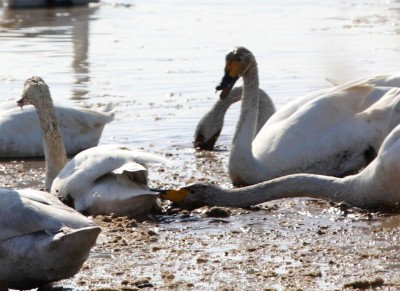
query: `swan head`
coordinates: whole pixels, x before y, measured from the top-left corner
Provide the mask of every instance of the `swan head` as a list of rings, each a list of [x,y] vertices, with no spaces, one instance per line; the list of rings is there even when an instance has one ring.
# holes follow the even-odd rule
[[[217,91],[221,91],[220,98],[224,99],[228,96],[234,85],[239,78],[245,74],[252,64],[255,64],[255,58],[253,54],[249,50],[245,48],[240,46],[236,46],[229,51],[226,56],[226,60],[223,78],[216,88]]]
[[[194,147],[197,149],[204,150],[212,151],[217,140],[220,134],[221,130],[217,130],[213,132],[207,131],[208,128],[198,127],[195,133]]]
[[[172,201],[182,208],[189,209],[193,209],[207,205],[211,205],[211,200],[215,192],[218,192],[218,187],[211,184],[194,184],[181,188],[177,190],[161,190],[160,198]]]
[[[32,77],[27,79],[24,84],[24,87],[21,99],[17,101],[17,105],[21,107],[21,108],[25,105],[32,105],[37,106],[41,104],[39,103],[44,101],[42,96],[46,97],[50,96],[50,92],[49,88],[42,78],[35,76]]]

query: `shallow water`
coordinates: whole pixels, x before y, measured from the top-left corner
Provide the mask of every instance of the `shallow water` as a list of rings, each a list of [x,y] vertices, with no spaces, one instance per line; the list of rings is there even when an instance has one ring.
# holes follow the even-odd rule
[[[101,143],[121,142],[136,146],[154,145],[155,149],[167,150],[172,145],[190,146],[196,122],[215,99],[214,88],[222,76],[225,52],[233,45],[243,45],[252,50],[258,60],[262,87],[269,93],[278,108],[290,100],[304,94],[330,85],[325,79],[343,80],[398,70],[396,59],[399,55],[399,4],[393,1],[284,1],[235,1],[229,4],[223,1],[162,1],[104,1],[98,6],[45,10],[0,10],[0,50],[2,61],[0,72],[0,99],[15,99],[20,95],[23,81],[33,74],[41,76],[49,85],[56,103],[103,103],[114,102],[118,111],[117,120],[106,127]],[[225,129],[220,140],[222,144],[229,144],[237,113],[237,105],[228,116]]]
[[[330,85],[326,78],[340,81],[399,70],[397,61],[400,55],[400,1],[336,1],[294,0],[272,1],[255,0],[221,1],[153,1],[103,0],[100,4],[87,7],[51,9],[19,10],[0,9],[0,100],[16,99],[21,95],[23,81],[32,75],[41,76],[49,85],[56,103],[71,104],[90,103],[113,103],[117,111],[116,120],[105,127],[101,144],[118,142],[135,147],[142,147],[158,153],[170,154],[176,170],[169,172],[154,172],[149,175],[152,180],[160,179],[159,186],[179,186],[197,181],[214,181],[230,188],[226,170],[228,151],[197,153],[192,148],[194,129],[199,119],[218,97],[214,89],[222,77],[225,53],[232,45],[244,45],[254,53],[258,61],[262,88],[267,91],[278,108],[299,96]],[[282,203],[278,211],[267,218],[270,223],[265,223],[265,213],[251,212],[232,220],[235,228],[250,228],[256,232],[285,231],[279,227],[296,218],[289,213],[299,212],[301,223],[298,229],[294,227],[285,230],[300,236],[305,235],[304,224],[333,227],[337,222],[329,207],[305,203]],[[374,232],[390,235],[399,229],[400,221],[396,215],[372,220],[351,220],[351,228],[360,237],[365,236],[377,249],[388,248],[398,249],[396,244],[379,246],[381,242],[395,237],[377,237]],[[2,163],[1,174],[10,176],[18,186],[39,186],[42,178],[41,162],[26,161],[20,170],[9,172],[10,164]],[[229,147],[239,108],[239,103],[227,113],[224,129],[218,142],[222,148]],[[217,222],[209,224],[200,221],[185,225],[196,235],[216,235],[224,231]],[[222,253],[237,246],[226,245],[210,249],[211,253]],[[32,169],[31,181],[16,178],[18,173]],[[164,227],[169,231],[182,229],[182,222],[173,222]],[[318,288],[327,289],[338,285],[319,279]],[[398,273],[400,262],[391,262],[389,275]],[[338,244],[348,249],[352,242],[338,240]],[[282,239],[282,248],[289,242]],[[143,269],[144,276],[152,273]],[[221,281],[227,280],[222,273]],[[278,272],[286,272],[281,267]],[[305,236],[304,240],[313,239]]]

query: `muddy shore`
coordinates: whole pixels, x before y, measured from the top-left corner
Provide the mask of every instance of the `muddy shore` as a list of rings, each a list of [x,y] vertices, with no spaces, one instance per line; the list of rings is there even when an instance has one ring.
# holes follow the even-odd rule
[[[205,207],[189,212],[176,209],[163,205],[167,212],[163,214],[155,214],[142,221],[125,217],[97,216],[92,218],[103,228],[101,243],[94,247],[91,256],[77,275],[54,285],[54,290],[350,290],[354,289],[399,290],[400,286],[399,232],[400,216],[365,211],[314,199],[284,199],[256,206],[248,209],[212,208]],[[229,188],[229,180],[226,174],[226,164],[227,152],[201,153],[178,148],[168,157],[177,164],[170,168],[155,166],[150,167],[150,179],[153,187],[177,187],[197,181],[216,183]],[[40,188],[40,182],[44,175],[42,161],[10,162],[2,163],[0,170],[2,183],[10,187],[30,187]]]

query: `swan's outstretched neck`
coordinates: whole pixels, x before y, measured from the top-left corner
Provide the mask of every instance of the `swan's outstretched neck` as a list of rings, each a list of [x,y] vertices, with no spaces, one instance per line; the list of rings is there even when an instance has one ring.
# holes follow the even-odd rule
[[[294,174],[246,187],[228,190],[216,189],[211,192],[207,196],[207,204],[218,206],[241,207],[246,207],[273,200],[282,198],[301,197],[321,198],[338,202],[346,202],[354,206],[363,206],[364,201],[362,192],[357,191],[353,191],[350,181],[344,182],[344,179],[319,175],[303,174]]]

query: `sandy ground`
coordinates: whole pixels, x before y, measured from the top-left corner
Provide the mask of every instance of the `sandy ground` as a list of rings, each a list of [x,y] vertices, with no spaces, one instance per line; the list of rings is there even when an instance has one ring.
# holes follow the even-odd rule
[[[249,209],[201,208],[191,212],[183,211],[164,205],[164,215],[155,214],[142,222],[124,217],[100,216],[92,218],[103,228],[102,243],[93,248],[92,254],[79,273],[72,278],[56,283],[53,289],[60,290],[278,290],[350,290],[355,289],[400,290],[399,230],[400,216],[368,212],[322,201],[306,199],[287,199],[263,204]],[[218,183],[229,187],[229,181],[225,170],[227,152],[201,153],[180,149],[169,156],[173,160],[183,160],[179,167],[167,168],[160,166],[151,167],[152,187],[175,187],[198,181]],[[12,187],[32,186],[38,188],[43,177],[43,163],[35,161],[1,163],[0,176],[3,184]]]

